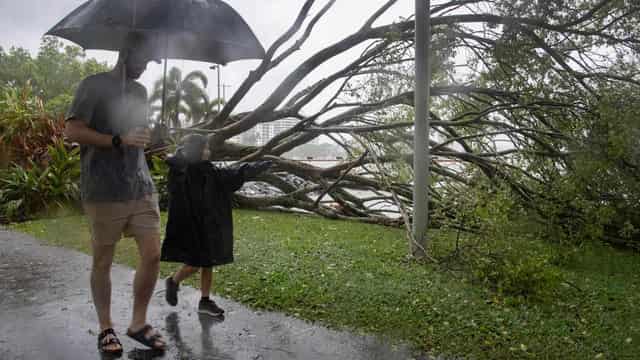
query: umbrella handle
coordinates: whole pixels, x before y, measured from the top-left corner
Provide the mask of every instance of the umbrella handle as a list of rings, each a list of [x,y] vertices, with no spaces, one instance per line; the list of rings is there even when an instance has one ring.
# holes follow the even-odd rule
[[[137,23],[137,0],[134,0],[133,2],[132,21],[132,29],[136,29]]]
[[[164,61],[163,80],[162,105],[161,103],[161,123],[166,126],[165,115],[167,84],[167,78],[168,56],[168,46],[169,42],[168,35],[167,33],[165,37]]]
[[[126,100],[126,79],[127,75],[126,70],[126,62],[129,55],[129,51],[130,50],[126,49],[122,61],[121,68],[121,82],[122,80],[121,89],[121,94]],[[137,0],[134,0],[133,3],[132,20],[131,29],[135,30],[137,21]]]
[[[126,69],[126,57],[124,61],[121,65],[121,94],[124,98],[126,94],[126,78],[127,74]]]

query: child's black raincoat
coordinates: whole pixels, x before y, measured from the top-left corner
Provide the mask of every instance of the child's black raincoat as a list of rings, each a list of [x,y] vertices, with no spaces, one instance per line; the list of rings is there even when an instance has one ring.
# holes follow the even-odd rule
[[[169,212],[165,238],[162,247],[161,261],[176,262],[196,267],[209,267],[227,264],[233,262],[232,196],[247,180],[255,176],[269,167],[270,162],[257,162],[230,168],[219,168],[206,160],[189,165],[184,158],[179,154],[167,160],[170,168],[168,181],[169,201]]]

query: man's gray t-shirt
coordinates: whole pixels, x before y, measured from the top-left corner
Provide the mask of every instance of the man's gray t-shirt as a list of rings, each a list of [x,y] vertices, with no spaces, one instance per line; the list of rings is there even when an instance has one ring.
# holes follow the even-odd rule
[[[75,119],[85,121],[89,127],[103,134],[114,135],[124,135],[135,127],[148,127],[148,110],[146,89],[136,81],[127,80],[123,91],[123,79],[113,73],[102,73],[85,78],[80,84],[66,119]],[[145,158],[143,149],[123,145],[119,148],[81,145],[81,194],[84,202],[115,202],[137,200],[155,192],[153,182]]]

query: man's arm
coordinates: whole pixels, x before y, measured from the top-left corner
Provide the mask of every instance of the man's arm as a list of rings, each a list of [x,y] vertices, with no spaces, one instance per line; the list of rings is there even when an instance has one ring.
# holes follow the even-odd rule
[[[87,126],[87,122],[83,120],[75,118],[70,118],[66,123],[64,133],[65,136],[69,141],[78,143],[84,145],[92,145],[100,147],[112,147],[113,136],[111,135],[101,133]],[[135,129],[122,136],[121,135],[122,144],[125,145],[143,148],[150,142],[150,135],[148,130]]]
[[[112,136],[110,135],[100,133],[88,127],[85,121],[76,119],[75,118],[67,121],[65,125],[64,134],[69,141],[78,143],[84,145],[92,145],[102,147],[112,147]]]
[[[98,89],[100,85],[97,81],[95,77],[90,77],[83,80],[79,85],[67,116],[64,133],[65,137],[69,140],[84,145],[91,145],[101,147],[112,147],[113,135],[100,133],[89,126],[92,117],[101,94]],[[126,134],[119,134],[123,145],[139,147],[145,147],[150,141],[150,132],[139,129],[135,129]]]

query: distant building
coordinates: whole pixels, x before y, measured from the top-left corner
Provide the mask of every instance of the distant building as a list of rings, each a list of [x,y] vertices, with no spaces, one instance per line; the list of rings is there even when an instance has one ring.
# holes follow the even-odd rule
[[[256,130],[257,129],[253,128],[244,132],[229,139],[230,142],[233,142],[245,145],[252,146],[256,145]]]
[[[255,132],[256,141],[255,146],[261,146],[265,144],[274,137],[279,134],[290,129],[296,125],[300,121],[296,119],[283,119],[271,122],[258,124],[256,127],[256,134]]]
[[[316,138],[301,145],[296,147],[283,155],[285,158],[301,160],[343,160],[346,156],[345,151],[339,146],[332,142],[321,141],[321,136]],[[261,123],[253,128],[231,138],[230,141],[250,146],[263,146],[272,139],[279,134],[290,129],[299,123],[299,119],[285,119],[267,123]]]

